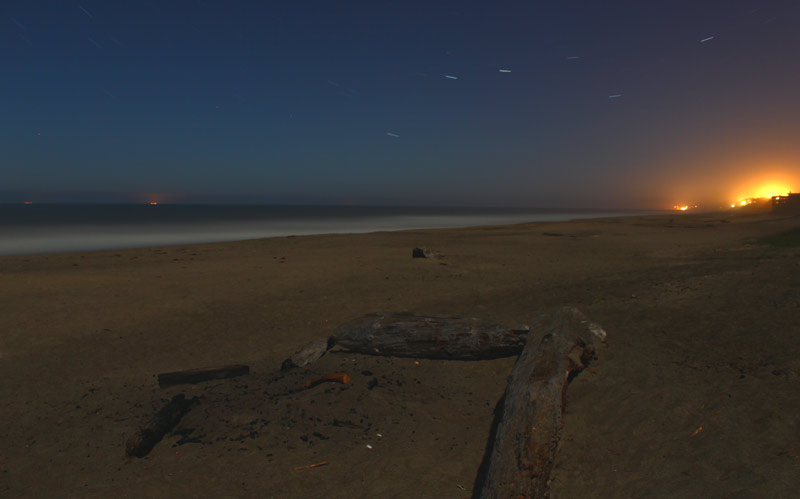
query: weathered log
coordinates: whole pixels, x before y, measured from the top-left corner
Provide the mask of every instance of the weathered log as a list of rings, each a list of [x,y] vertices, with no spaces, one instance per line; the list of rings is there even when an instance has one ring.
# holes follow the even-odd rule
[[[245,365],[231,365],[215,368],[204,368],[182,371],[163,373],[158,375],[159,388],[181,384],[192,384],[217,379],[224,379],[249,374],[249,366]]]
[[[567,383],[571,375],[583,369],[594,355],[594,338],[605,339],[605,332],[575,308],[563,308],[557,314],[545,318],[532,328],[531,340],[526,346],[514,366],[506,388],[502,410],[495,434],[490,439],[486,454],[489,459],[485,477],[479,477],[481,498],[542,498],[548,496],[549,482],[561,430]]]
[[[187,400],[183,394],[178,394],[173,397],[171,401],[155,415],[142,427],[132,436],[126,442],[126,456],[145,457],[160,440],[170,431],[174,428],[193,403],[197,402],[197,396]]]
[[[288,359],[287,359],[282,363],[281,370],[285,370],[296,367],[303,367],[312,364],[321,358],[333,345],[333,338],[325,340],[316,340],[310,343],[295,353]]]
[[[512,329],[499,324],[472,318],[427,316],[393,313],[389,314],[371,314],[342,325],[335,329],[332,338],[334,343],[353,352],[373,355],[438,359],[477,360],[505,357],[519,354],[525,345],[528,331],[526,326]]]

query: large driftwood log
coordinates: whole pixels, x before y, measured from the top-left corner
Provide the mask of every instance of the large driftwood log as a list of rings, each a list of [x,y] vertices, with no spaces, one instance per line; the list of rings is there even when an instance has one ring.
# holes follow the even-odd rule
[[[531,341],[524,348],[513,369],[505,392],[502,410],[494,439],[490,439],[487,453],[489,457],[488,466],[479,498],[540,498],[548,496],[549,477],[553,466],[562,421],[567,383],[570,375],[583,369],[594,355],[594,338],[605,339],[605,332],[575,308],[563,308],[556,315],[546,317],[532,329]]]
[[[249,374],[249,366],[245,365],[229,365],[227,366],[212,368],[201,368],[192,370],[163,373],[158,375],[158,380],[160,388],[181,384],[192,384],[217,379],[224,379]]]
[[[126,441],[126,456],[145,457],[160,440],[170,431],[174,428],[193,403],[197,402],[197,396],[187,400],[183,394],[178,394],[131,437]]]
[[[334,330],[332,343],[357,353],[386,356],[407,357],[434,359],[480,360],[518,355],[525,345],[528,334],[527,328],[510,329],[502,325],[473,318],[426,316],[394,313],[390,314],[372,314],[342,325]]]

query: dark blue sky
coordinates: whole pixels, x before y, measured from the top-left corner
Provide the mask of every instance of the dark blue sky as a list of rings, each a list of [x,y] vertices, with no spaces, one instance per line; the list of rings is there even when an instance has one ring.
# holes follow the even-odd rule
[[[392,204],[427,204],[580,207],[661,207],[678,203],[723,203],[766,182],[800,190],[800,3],[795,0],[665,1],[302,1],[5,1],[0,9],[0,201],[125,201]]]

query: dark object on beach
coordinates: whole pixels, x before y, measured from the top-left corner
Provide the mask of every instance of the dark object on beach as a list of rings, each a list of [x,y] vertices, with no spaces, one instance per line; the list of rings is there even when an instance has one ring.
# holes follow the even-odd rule
[[[215,368],[205,368],[183,371],[158,374],[158,380],[160,388],[181,384],[192,384],[217,379],[221,379],[234,377],[249,374],[249,366],[245,365],[232,365]]]
[[[525,345],[528,332],[527,328],[511,329],[499,324],[472,318],[427,316],[393,313],[389,314],[371,314],[342,325],[335,329],[332,337],[333,343],[353,352],[374,355],[433,359],[478,360],[506,357],[519,354]]]
[[[183,394],[178,394],[173,397],[171,401],[155,415],[131,437],[126,441],[126,456],[145,457],[163,437],[177,425],[180,420],[188,411],[192,404],[198,400],[196,396],[187,400]]]
[[[337,419],[333,419],[332,426],[338,427],[355,429],[359,429],[363,430],[364,428],[363,426],[356,424],[351,421],[347,420],[348,421],[342,421]]]
[[[412,258],[443,258],[444,256],[443,254],[435,250],[429,248],[423,247],[417,247],[412,250]]]
[[[484,464],[487,473],[475,484],[481,498],[542,498],[548,496],[548,483],[557,449],[563,415],[567,382],[572,376],[583,369],[594,356],[594,338],[605,339],[605,333],[599,326],[591,322],[578,309],[562,308],[557,314],[547,317],[531,329],[535,333],[520,355],[513,369],[503,398],[504,402],[494,434],[490,437],[486,453],[489,462]]]
[[[324,382],[336,382],[340,383],[345,384],[349,383],[351,379],[347,373],[337,373],[329,375],[309,381],[305,384],[306,388],[311,388],[320,384]]]
[[[560,237],[565,235],[560,233],[543,232],[542,234],[546,236],[556,237]]]
[[[333,345],[333,340],[330,338],[326,340],[316,340],[310,343],[298,351],[289,358],[284,361],[281,366],[281,370],[287,370],[296,367],[303,367],[312,364],[321,358]]]

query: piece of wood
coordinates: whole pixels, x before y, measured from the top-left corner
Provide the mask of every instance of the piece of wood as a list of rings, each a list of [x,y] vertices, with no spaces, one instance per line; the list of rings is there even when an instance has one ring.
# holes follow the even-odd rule
[[[348,384],[351,380],[350,376],[346,373],[337,373],[310,380],[305,384],[306,388],[310,388],[322,383],[327,382],[334,382],[344,384]]]
[[[281,370],[285,370],[296,367],[303,367],[312,364],[321,358],[333,345],[332,339],[326,340],[315,340],[296,352],[282,363]]]
[[[187,400],[184,394],[176,394],[168,404],[164,407],[133,435],[126,442],[126,456],[145,457],[160,440],[170,431],[175,427],[183,416],[198,399],[195,397]]]
[[[506,388],[500,419],[494,436],[490,438],[486,454],[489,459],[485,477],[479,477],[481,498],[542,498],[548,496],[549,480],[556,453],[563,415],[567,384],[570,376],[584,368],[593,357],[595,338],[605,339],[605,332],[575,308],[563,308],[557,314],[545,318],[531,329],[531,340],[523,350],[514,366]]]
[[[374,355],[436,359],[477,360],[505,357],[519,354],[525,345],[528,332],[525,326],[514,329],[495,323],[472,318],[425,316],[406,314],[390,313],[386,314],[371,314],[339,326],[333,333],[333,343],[354,352]]]
[[[245,365],[230,365],[216,368],[202,368],[190,370],[164,373],[158,375],[158,382],[160,388],[181,384],[192,384],[217,379],[221,379],[234,377],[249,374],[249,366]]]
[[[322,462],[309,465],[299,466],[292,468],[296,471],[325,466],[329,464],[329,461],[324,461]]]

